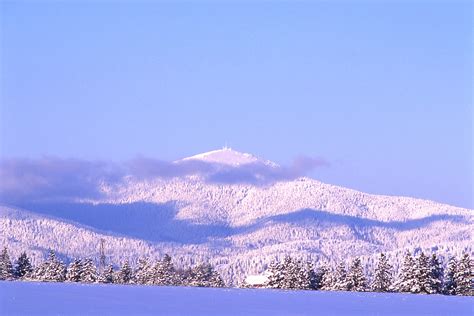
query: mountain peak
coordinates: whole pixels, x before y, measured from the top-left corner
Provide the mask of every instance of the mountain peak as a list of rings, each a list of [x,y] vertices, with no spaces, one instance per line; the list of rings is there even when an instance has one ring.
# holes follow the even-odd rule
[[[264,160],[257,157],[251,154],[247,153],[243,153],[232,149],[232,148],[226,146],[221,149],[214,150],[189,157],[182,159],[183,161],[190,160],[198,160],[207,162],[211,163],[215,163],[228,165],[235,166],[243,165],[253,163],[262,163],[271,166],[277,166],[276,164],[270,161]]]

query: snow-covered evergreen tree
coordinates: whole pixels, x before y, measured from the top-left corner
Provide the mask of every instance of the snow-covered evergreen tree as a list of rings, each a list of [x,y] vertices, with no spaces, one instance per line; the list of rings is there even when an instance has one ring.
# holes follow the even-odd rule
[[[316,273],[313,263],[309,262],[307,262],[304,268],[304,281],[303,286],[306,287],[302,289],[307,289],[316,290],[318,287],[318,276]]]
[[[82,263],[82,259],[74,259],[69,265],[67,269],[66,278],[67,281],[72,282],[81,282]]]
[[[20,278],[24,278],[31,274],[33,270],[33,268],[29,258],[26,252],[22,252],[20,256],[18,257],[14,270],[15,277]]]
[[[192,269],[191,278],[189,285],[193,286],[204,287],[224,287],[225,285],[221,277],[214,269],[211,265],[207,263],[202,264],[198,265]]]
[[[371,287],[373,291],[378,292],[386,292],[390,291],[392,283],[392,267],[389,263],[387,258],[384,253],[381,253],[376,267],[374,276]]]
[[[407,252],[404,257],[404,259],[400,273],[395,287],[397,291],[402,292],[412,292],[416,282],[415,275],[415,262],[410,252]]]
[[[138,264],[136,269],[134,273],[134,283],[137,284],[152,284],[153,282],[154,275],[153,274],[153,269],[146,258],[141,258],[138,260]]]
[[[290,256],[286,256],[284,260],[283,265],[284,277],[282,287],[284,289],[298,289],[301,285],[301,276],[299,264],[296,260],[293,260]]]
[[[430,260],[430,276],[432,284],[431,285],[433,292],[437,294],[442,293],[443,285],[443,272],[444,274],[443,268],[436,254],[434,253],[433,253]]]
[[[132,281],[133,277],[133,273],[129,263],[127,259],[123,264],[120,270],[118,271],[117,276],[117,283],[126,284],[130,283]]]
[[[48,259],[41,264],[41,265],[37,267],[33,273],[33,278],[40,281],[61,282],[65,281],[66,275],[66,265],[56,258],[54,251],[50,250],[49,252]]]
[[[268,278],[267,287],[274,288],[282,288],[283,286],[283,282],[285,277],[284,273],[283,264],[280,263],[276,261],[272,261],[274,262],[271,262],[267,271],[268,273]]]
[[[312,263],[304,263],[300,260],[294,259],[287,255],[282,263],[272,262],[267,271],[269,275],[269,279],[267,283],[267,287],[286,289],[316,289],[317,278]]]
[[[13,266],[8,253],[7,247],[4,247],[1,254],[0,255],[0,280],[10,280],[14,278],[14,273]]]
[[[432,278],[431,272],[430,261],[428,257],[422,252],[421,253],[416,260],[415,277],[415,283],[412,289],[412,293],[422,293],[431,294],[436,293],[433,286],[435,282]]]
[[[335,276],[333,271],[327,266],[323,266],[319,268],[318,275],[320,275],[321,280],[320,283],[319,289],[327,291],[330,290],[334,290],[335,288]]]
[[[115,275],[114,269],[112,264],[110,264],[103,270],[102,274],[100,274],[99,278],[99,282],[102,283],[114,283],[114,273]]]
[[[172,258],[166,254],[163,259],[157,262],[153,268],[153,273],[152,277],[153,281],[153,284],[160,285],[179,285],[181,282],[178,274],[172,262]],[[192,272],[188,271],[191,274],[187,275],[188,279],[192,278],[191,276]]]
[[[366,290],[367,288],[367,280],[361,262],[360,258],[355,258],[352,262],[349,270],[347,274],[347,284],[348,290],[353,291],[357,291],[361,292]]]
[[[444,280],[444,282],[443,293],[447,295],[456,295],[456,287],[457,289],[456,280],[456,276],[458,267],[458,263],[456,257],[452,256],[454,257],[451,257],[448,263],[446,274]]]
[[[348,289],[348,284],[347,273],[345,265],[343,262],[342,262],[337,265],[337,266],[334,272],[333,283],[332,289],[335,290],[343,291],[347,291]]]
[[[98,281],[98,276],[97,269],[92,259],[90,258],[86,258],[88,259],[85,259],[82,266],[81,277],[81,281],[87,283],[94,283]]]
[[[455,275],[456,289],[456,295],[474,295],[474,272],[473,263],[468,253],[464,252],[459,262],[457,270]]]
[[[325,275],[329,273],[330,272],[329,268],[325,265],[320,265],[315,271],[315,289],[323,289],[324,285]]]

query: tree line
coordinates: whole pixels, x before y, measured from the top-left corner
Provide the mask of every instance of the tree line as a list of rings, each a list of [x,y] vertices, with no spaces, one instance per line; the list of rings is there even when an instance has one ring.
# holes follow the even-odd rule
[[[25,280],[51,282],[109,283],[120,284],[130,284],[176,286],[221,287],[225,286],[222,278],[212,265],[204,263],[184,269],[176,269],[169,255],[165,255],[162,259],[152,263],[145,258],[140,258],[134,268],[127,259],[117,270],[110,264],[99,270],[91,258],[73,260],[67,265],[58,259],[54,251],[50,250],[48,258],[34,268],[27,254],[23,252],[13,264],[5,246],[0,256],[0,280]]]
[[[370,282],[359,258],[354,258],[348,267],[343,261],[335,267],[323,265],[315,269],[312,263],[292,258],[288,256],[281,262],[273,261],[266,272],[268,280],[263,286],[268,288],[341,291],[360,291],[417,293],[432,294],[459,295],[474,295],[474,265],[468,253],[464,253],[459,260],[453,256],[449,261],[445,270],[436,254],[430,257],[421,252],[416,258],[409,251],[404,256],[402,265],[398,275],[394,275],[393,267],[384,253],[380,254]]]
[[[274,261],[270,264],[266,272],[268,279],[263,286],[267,288],[303,290],[396,292],[455,295],[474,295],[474,264],[468,253],[464,253],[460,258],[451,257],[445,269],[436,254],[427,257],[422,251],[416,258],[408,251],[396,276],[386,255],[382,253],[369,280],[360,258],[354,258],[348,266],[343,262],[334,267],[323,264],[315,269],[313,263],[286,256],[282,262]],[[54,251],[50,250],[47,259],[34,267],[25,251],[12,263],[6,246],[0,254],[0,280],[25,280],[51,282],[69,282],[131,284],[173,286],[225,287],[222,276],[207,262],[183,269],[178,269],[173,265],[172,258],[168,255],[153,263],[145,258],[140,258],[134,267],[126,259],[117,270],[111,263],[98,269],[91,258],[75,259],[67,265],[58,259]],[[252,286],[244,284],[244,288]]]

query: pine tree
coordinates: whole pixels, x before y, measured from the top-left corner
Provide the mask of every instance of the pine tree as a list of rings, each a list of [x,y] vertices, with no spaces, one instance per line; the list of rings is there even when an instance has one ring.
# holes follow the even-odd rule
[[[411,254],[412,253],[407,252],[404,257],[404,261],[399,276],[396,286],[397,291],[402,292],[411,292],[415,285],[416,280],[415,279],[415,262]]]
[[[348,290],[348,286],[347,273],[345,265],[342,261],[336,268],[334,274],[333,282],[333,286],[332,288],[333,290],[346,291]]]
[[[319,275],[321,275],[321,280],[320,284],[319,289],[327,291],[330,290],[334,290],[336,281],[335,277],[335,273],[326,266],[322,266],[319,271]]]
[[[352,262],[348,273],[347,274],[347,284],[348,290],[353,291],[365,291],[367,286],[367,282],[360,258],[355,258]]]
[[[178,285],[181,283],[179,279],[178,273],[176,271],[172,262],[172,258],[166,254],[163,259],[157,262],[153,268],[152,276],[153,284],[160,285],[165,285],[169,286],[174,285]],[[188,279],[192,277],[189,274]]]
[[[376,292],[386,292],[390,291],[390,289],[392,282],[392,273],[391,271],[392,267],[389,263],[387,258],[384,253],[381,253],[375,271],[375,273],[371,288]]]
[[[284,260],[283,265],[283,273],[284,277],[282,287],[284,289],[298,289],[300,285],[300,270],[297,261],[292,259],[290,256],[286,256]]]
[[[49,252],[48,259],[44,262],[38,267],[37,267],[33,273],[33,278],[40,281],[61,282],[65,281],[66,275],[66,267],[61,261],[56,258],[54,251],[50,250]]]
[[[435,253],[433,253],[430,260],[430,273],[431,283],[432,281],[431,287],[433,291],[433,293],[438,293],[436,294],[442,293],[443,285],[442,283],[443,279],[443,269],[439,260]]]
[[[325,265],[321,265],[323,266],[318,267],[315,272],[315,289],[324,289],[325,285],[326,277],[326,275],[330,273],[330,272],[329,268]]]
[[[225,287],[225,284],[221,276],[217,271],[213,270],[209,279],[209,286],[212,287]]]
[[[204,287],[223,287],[224,283],[221,277],[214,269],[211,265],[207,263],[202,264],[198,265],[192,269],[191,277],[191,281],[189,285],[193,286]]]
[[[128,284],[133,279],[133,275],[132,270],[129,264],[128,260],[126,260],[118,273],[117,278],[118,283],[124,284]]]
[[[456,276],[458,265],[458,263],[456,257],[452,257],[449,261],[446,274],[444,281],[444,286],[443,290],[444,294],[449,295],[456,295],[456,287],[457,289],[456,280]]]
[[[272,288],[283,288],[284,274],[283,264],[280,263],[276,261],[273,261],[269,266],[268,270],[269,278],[268,276],[268,281],[266,286]]]
[[[431,270],[429,258],[422,252],[421,253],[416,260],[415,277],[415,283],[412,289],[412,293],[423,293],[430,294],[434,293],[433,282],[431,275]]]
[[[5,247],[0,255],[0,280],[10,280],[14,278],[14,273],[13,266],[8,253],[7,247]]]
[[[19,257],[17,261],[16,262],[15,270],[14,271],[15,277],[19,278],[23,278],[28,276],[28,275],[32,273],[33,269],[32,265],[29,258],[26,253],[27,252],[23,252]]]
[[[153,283],[153,270],[148,261],[146,258],[141,258],[138,260],[138,264],[136,269],[134,273],[134,283],[137,284],[149,284]]]
[[[93,283],[97,282],[98,278],[97,269],[92,259],[90,258],[86,258],[88,259],[85,259],[83,264],[82,266],[81,277],[81,281],[87,283]]]
[[[303,283],[303,289],[307,289],[316,290],[318,287],[318,277],[314,268],[314,266],[311,262],[307,262],[303,270],[304,273],[303,278],[304,282]]]
[[[456,289],[456,295],[474,295],[474,274],[473,263],[468,253],[464,252],[459,262],[457,271],[455,275]]]
[[[104,270],[100,276],[99,278],[99,282],[104,283],[114,283],[114,269],[112,264],[109,264]]]
[[[82,263],[82,259],[74,259],[69,265],[67,269],[66,278],[67,281],[72,282],[81,282]]]
[[[189,267],[181,271],[177,271],[177,274],[180,275],[181,283],[181,284],[186,286],[190,286],[194,277],[193,274],[193,270]]]

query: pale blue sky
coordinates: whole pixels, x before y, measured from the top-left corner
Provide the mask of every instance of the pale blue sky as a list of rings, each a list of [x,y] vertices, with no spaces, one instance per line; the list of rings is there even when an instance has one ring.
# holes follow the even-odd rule
[[[326,182],[375,193],[415,196],[473,208],[472,51],[472,6],[469,2],[435,1],[375,3],[371,2],[271,2],[220,4],[216,2],[140,3],[103,1],[99,4],[85,1],[40,3],[7,1],[1,4],[1,52],[0,147],[2,156],[36,158],[44,155],[87,159],[124,160],[140,155],[170,160],[222,147],[226,141],[233,148],[285,164],[298,155],[325,157],[332,165],[315,170],[312,176]]]

